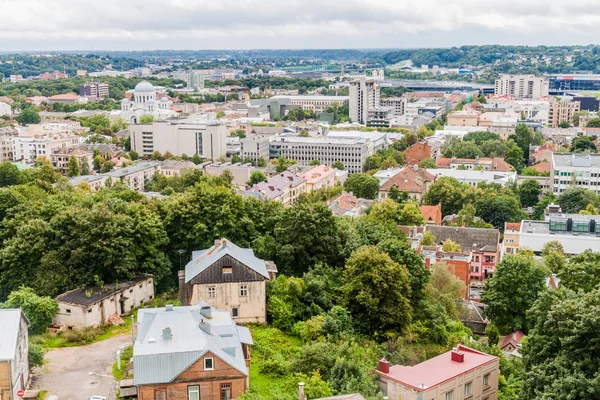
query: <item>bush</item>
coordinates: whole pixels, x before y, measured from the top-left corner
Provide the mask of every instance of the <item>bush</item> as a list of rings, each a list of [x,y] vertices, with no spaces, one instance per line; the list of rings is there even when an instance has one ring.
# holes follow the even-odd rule
[[[39,344],[30,342],[28,352],[29,360],[29,364],[30,368],[41,366],[43,365],[43,361],[44,353],[42,346]]]
[[[259,372],[263,374],[270,374],[282,377],[288,374],[290,367],[290,363],[283,359],[283,358],[279,353],[275,357],[264,360],[260,363],[259,368]]]

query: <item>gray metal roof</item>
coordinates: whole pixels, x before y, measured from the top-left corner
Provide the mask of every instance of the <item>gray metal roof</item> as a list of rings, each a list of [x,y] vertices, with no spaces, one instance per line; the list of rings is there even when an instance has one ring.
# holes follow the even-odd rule
[[[21,318],[23,314],[20,309],[0,309],[0,360],[13,360],[15,355],[18,335],[19,333]]]
[[[134,385],[140,385],[171,382],[205,354],[209,352],[234,368],[247,377],[248,373],[242,348],[242,343],[252,344],[252,339],[250,333],[246,328],[238,327],[227,312],[222,312],[201,301],[196,306],[174,307],[170,310],[166,308],[140,309],[138,313],[139,322],[138,333],[134,346]],[[168,339],[163,337],[164,328],[170,328],[171,335]],[[202,314],[201,309],[209,310],[209,314]]]
[[[255,256],[252,249],[241,248],[225,238],[217,241],[211,248],[203,250],[194,251],[192,254],[192,260],[185,266],[185,282],[188,282],[227,254],[268,279],[269,277],[265,261],[260,259]]]
[[[497,251],[499,242],[499,230],[495,229],[474,228],[447,226],[434,226],[432,225],[425,228],[434,235],[436,239],[436,243],[440,244],[449,239],[450,239],[459,244],[463,251],[471,251],[475,250],[484,251]]]

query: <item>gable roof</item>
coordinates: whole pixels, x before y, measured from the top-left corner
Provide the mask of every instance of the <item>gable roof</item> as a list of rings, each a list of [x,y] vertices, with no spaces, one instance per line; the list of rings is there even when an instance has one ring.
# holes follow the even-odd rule
[[[546,161],[535,164],[530,167],[541,173],[542,172],[550,172],[551,170],[551,163]]]
[[[21,318],[23,318],[27,321],[25,316],[20,309],[0,309],[0,361],[13,360],[15,355],[18,336],[19,335]]]
[[[138,332],[134,346],[134,384],[140,385],[171,382],[205,354],[211,353],[247,377],[248,373],[241,343],[252,344],[252,339],[248,329],[236,325],[229,313],[219,311],[202,301],[194,306],[140,309],[138,313]],[[164,328],[170,328],[171,336],[163,337]]]
[[[410,167],[406,167],[401,170],[384,183],[379,190],[385,191],[389,191],[392,186],[396,187],[398,190],[413,193],[422,193],[425,191],[427,182],[433,182],[436,177],[425,170],[421,168],[417,168],[415,165]]]
[[[265,261],[260,259],[255,256],[252,249],[241,248],[230,241],[226,239],[216,240],[214,245],[208,249],[200,250],[192,252],[192,260],[185,266],[185,283],[187,283],[216,262],[226,255],[228,255],[268,279],[270,279]]]
[[[521,330],[518,330],[511,333],[510,333],[504,337],[500,345],[500,349],[503,349],[510,344],[511,345],[516,348],[517,346],[521,341],[525,335]]]
[[[474,228],[447,226],[438,226],[430,225],[426,228],[436,237],[436,243],[440,244],[446,240],[450,239],[459,244],[463,251],[470,251],[474,250],[487,251],[497,251],[498,247],[500,233],[498,229]]]
[[[440,225],[442,221],[442,213],[441,204],[433,206],[429,206],[425,205],[419,207],[420,210],[424,217],[427,222],[432,222],[436,224],[436,225]]]

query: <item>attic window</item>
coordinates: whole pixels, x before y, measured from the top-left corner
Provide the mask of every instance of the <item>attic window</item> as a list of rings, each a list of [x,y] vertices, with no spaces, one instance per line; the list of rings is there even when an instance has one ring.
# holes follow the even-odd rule
[[[209,357],[208,357],[204,359],[204,369],[207,370],[214,370],[214,365],[213,358]]]
[[[225,274],[231,274],[232,272],[232,266],[225,266],[223,267],[222,268],[222,273]]]

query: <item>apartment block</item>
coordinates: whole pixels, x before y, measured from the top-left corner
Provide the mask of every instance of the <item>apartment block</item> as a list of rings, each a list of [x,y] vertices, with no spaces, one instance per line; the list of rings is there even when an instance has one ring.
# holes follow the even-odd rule
[[[19,135],[11,138],[13,151],[13,161],[22,161],[30,163],[33,163],[37,157],[42,156],[49,158],[54,151],[61,148],[70,148],[80,143],[81,137],[76,135],[62,134],[53,134],[45,136],[38,136],[32,137]]]
[[[378,150],[387,148],[387,137],[386,133],[372,132],[342,131],[331,131],[327,136],[318,138],[293,136],[282,136],[270,139],[270,158],[277,158],[281,156],[296,160],[299,166],[305,166],[315,159],[326,165],[332,166],[336,161],[340,161],[350,174],[360,172],[368,156],[375,154]]]
[[[395,98],[381,98],[380,103],[381,106],[391,108],[393,113],[395,116],[404,115],[406,108],[408,100],[406,97],[397,97]]]
[[[323,113],[326,109],[334,104],[341,106],[350,98],[347,96],[326,96],[316,95],[312,96],[308,95],[288,96],[285,96],[274,96],[269,99],[272,100],[279,100],[288,99],[291,106],[300,106],[304,110],[313,112],[317,114]]]
[[[136,124],[130,125],[131,148],[141,155],[150,156],[153,152],[157,151],[163,154],[169,152],[176,156],[198,154],[201,158],[215,160],[226,156],[226,144],[228,133],[226,126],[217,121],[182,122],[160,121],[149,124]]]
[[[250,134],[245,138],[240,139],[240,156],[242,160],[251,160],[255,163],[259,162],[261,158],[268,162],[269,160],[269,142],[273,135]]]
[[[566,190],[574,186],[581,187],[591,190],[600,195],[600,154],[562,153],[552,153],[552,159],[550,177],[551,175],[552,192],[558,195],[562,193]]]
[[[554,127],[558,127],[561,123],[566,122],[570,124],[572,123],[574,114],[580,110],[580,102],[576,101],[564,100],[556,101],[551,104],[549,115],[549,122],[550,126]]]
[[[336,169],[333,168],[326,165],[319,165],[302,174],[302,178],[306,180],[307,193],[322,189],[331,188],[335,186],[336,182]]]
[[[352,122],[357,122],[361,124],[367,124],[369,110],[373,109],[380,106],[380,84],[378,81],[361,78],[361,79],[353,81],[349,89],[349,117]]]
[[[75,158],[80,166],[85,158],[90,169],[92,168],[93,164],[93,152],[77,147],[74,148],[72,147],[69,148],[61,147],[55,149],[50,155],[50,160],[54,168],[58,170],[61,174],[66,174],[68,169],[68,164],[71,157],[75,157]]]
[[[495,80],[495,95],[504,95],[519,99],[532,99],[536,100],[542,97],[548,96],[549,92],[549,82],[547,77],[532,75],[522,75],[502,74]]]
[[[90,82],[83,85],[79,86],[79,94],[81,97],[96,98],[109,98],[109,85],[105,83],[95,82]]]
[[[267,181],[256,184],[245,193],[246,196],[253,196],[263,200],[268,200],[281,202],[284,206],[289,207],[296,203],[300,195],[306,194],[307,190],[306,179],[297,176],[293,173],[289,171],[285,171],[277,175],[270,177]]]

